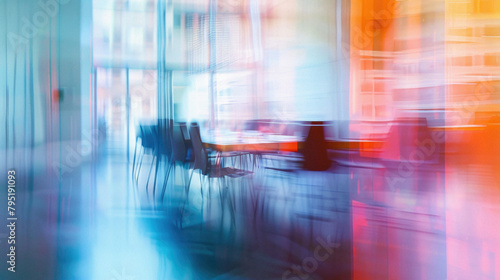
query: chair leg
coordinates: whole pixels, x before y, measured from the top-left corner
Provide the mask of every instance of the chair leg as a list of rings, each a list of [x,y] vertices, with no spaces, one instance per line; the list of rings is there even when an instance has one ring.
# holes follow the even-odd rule
[[[137,158],[134,162],[132,174],[132,182],[136,189],[136,190],[138,194],[138,187],[139,189],[138,182],[135,177],[136,173],[138,175],[140,171],[140,167],[139,163],[142,163],[142,155],[141,150],[142,152],[141,146],[139,146]]]
[[[155,170],[154,176],[153,191],[153,201],[155,201],[156,184],[157,181],[158,171],[160,160],[160,156],[157,156],[157,158]]]
[[[200,185],[202,202],[201,203],[201,212],[200,233],[204,232],[203,231],[204,221],[205,221],[204,216],[205,207],[204,203],[203,190],[204,185],[203,182],[202,173],[200,170]],[[207,208],[208,212],[208,217],[210,214],[210,199],[209,197]],[[209,190],[209,194],[210,192],[210,185],[211,185],[209,176],[207,176],[208,180]]]
[[[224,222],[224,212],[225,191],[223,187],[221,185],[221,178],[219,178],[219,183],[218,181],[219,189],[219,193],[221,212],[220,230],[221,234],[223,232]]]
[[[193,170],[190,175],[188,183],[185,186],[185,203],[183,204],[189,204],[189,194],[190,186],[193,174],[194,174],[194,170]]]
[[[211,189],[212,189],[209,185],[208,192],[208,196],[210,202],[211,200]],[[201,181],[201,178],[200,179]]]
[[[181,222],[180,223],[182,229],[182,222],[185,209],[186,206],[189,202],[189,191],[192,177],[194,173],[194,168],[193,171],[191,173],[188,184],[186,185],[184,202],[183,203],[181,210],[180,217]],[[203,200],[202,202],[202,214],[203,212]],[[200,175],[201,176],[201,172]],[[201,177],[199,178],[201,179]]]
[[[166,188],[168,181],[169,175],[171,171],[173,163],[174,164],[175,164],[174,162],[170,162],[167,172],[166,177],[165,177],[162,191],[161,200],[163,202],[166,189]]]
[[[223,211],[224,207],[224,199],[223,192],[224,190],[222,186],[221,187],[221,183],[220,180],[223,180],[221,179],[220,178],[218,183],[219,187],[219,196],[221,207],[221,211]]]
[[[220,229],[222,233],[222,231],[224,227],[225,207],[225,205],[226,201],[229,205],[228,205],[230,213],[231,225],[231,230],[235,226],[234,205],[229,188],[227,186],[226,179],[224,178],[219,178],[219,184],[221,200],[221,220]]]
[[[235,225],[235,213],[236,207],[235,203],[234,190],[234,186],[230,188],[227,186],[227,182],[226,184],[226,188],[228,193],[228,197],[230,208],[230,213],[231,223],[234,228]]]
[[[253,180],[250,180],[248,183],[249,192],[250,194],[250,198],[252,206],[253,211],[255,211],[257,207],[256,203],[257,203],[255,191],[255,187],[253,183]]]
[[[200,187],[201,197],[203,201],[203,188],[202,179],[202,175],[201,170],[199,174],[200,183]],[[210,188],[210,182],[209,184],[209,190]]]
[[[185,164],[182,164],[181,169],[182,167],[183,174],[183,178],[184,186],[185,190],[189,191],[190,185],[192,178],[192,177],[194,173],[194,168],[191,172],[191,174],[190,175],[189,165],[187,170],[185,167]]]
[[[186,195],[188,195],[189,191],[192,178],[194,173],[194,169],[193,169],[190,176],[189,177],[188,184],[187,182],[186,189]],[[201,176],[200,178],[200,183],[201,181]],[[201,187],[201,184],[200,185]]]
[[[139,179],[140,173],[142,166],[143,158],[144,160],[145,150],[144,152],[140,154],[139,166],[138,166],[136,178],[136,183],[138,187],[139,184]]]
[[[133,180],[135,170],[136,160],[137,153],[138,139],[140,138],[136,138],[136,141],[134,151],[133,165],[132,168],[132,178]]]
[[[153,166],[155,162],[156,157],[153,157],[152,161],[151,162],[150,168],[147,181],[146,186],[146,191],[148,194],[148,187],[151,174],[151,172],[153,168]]]

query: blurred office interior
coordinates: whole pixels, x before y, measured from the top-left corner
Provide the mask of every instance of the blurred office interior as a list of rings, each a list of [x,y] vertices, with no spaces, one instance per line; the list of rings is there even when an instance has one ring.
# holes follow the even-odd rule
[[[0,279],[412,279],[500,279],[500,155],[496,146],[500,138],[500,1],[493,0],[62,0],[0,0],[0,153],[2,177],[15,169],[17,224],[16,274],[2,268]],[[7,261],[9,228],[0,227],[0,248]],[[0,194],[0,220],[8,220],[6,188]]]

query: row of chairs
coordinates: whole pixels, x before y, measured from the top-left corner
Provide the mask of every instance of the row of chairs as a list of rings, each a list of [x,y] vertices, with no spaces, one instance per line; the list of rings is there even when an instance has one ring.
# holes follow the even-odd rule
[[[146,184],[146,191],[148,191],[152,171],[154,166],[153,197],[155,197],[159,166],[162,162],[167,165],[167,169],[164,180],[164,187],[167,183],[171,170],[179,164],[185,165],[193,162],[194,158],[192,154],[192,149],[190,137],[185,123],[174,123],[170,120],[159,120],[157,124],[151,125],[139,125],[134,152],[132,175],[134,181],[138,186],[143,160],[145,155],[151,155],[152,159],[150,163],[149,171]]]
[[[200,128],[196,122],[192,123],[188,129],[186,123],[175,123],[171,121],[160,121],[155,125],[140,125],[138,131],[134,153],[132,172],[133,181],[139,186],[139,179],[141,171],[143,167],[144,156],[150,154],[152,157],[150,164],[145,190],[149,201],[149,185],[152,180],[152,196],[155,203],[157,202],[156,194],[157,180],[159,176],[160,164],[163,163],[166,167],[161,192],[161,196],[160,201],[163,203],[172,169],[175,173],[177,167],[181,167],[183,173],[185,194],[184,202],[181,208],[181,218],[189,198],[189,192],[193,176],[195,172],[199,173],[200,178],[202,201],[204,196],[204,182],[208,180],[210,191],[213,179],[219,179],[219,191],[221,206],[224,210],[226,200],[229,201],[232,219],[234,219],[234,202],[228,194],[228,190],[229,186],[224,179],[229,178],[237,178],[246,176],[252,174],[252,172],[232,167],[225,167],[216,160],[220,155],[214,156],[211,151],[206,149],[201,139]],[[237,156],[235,153],[228,156]]]

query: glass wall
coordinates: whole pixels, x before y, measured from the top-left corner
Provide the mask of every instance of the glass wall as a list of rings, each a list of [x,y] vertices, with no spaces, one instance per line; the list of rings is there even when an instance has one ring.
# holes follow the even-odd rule
[[[157,118],[158,103],[157,76],[157,1],[138,1],[100,0],[93,2],[93,16],[94,20],[93,29],[93,62],[95,69],[97,105],[96,115],[98,126],[106,131],[106,147],[122,153],[134,146],[138,123],[155,122]]]
[[[106,147],[111,148],[119,152],[125,152],[127,145],[135,144],[135,137],[137,133],[137,129],[140,123],[151,123],[156,121],[157,117],[157,75],[156,70],[133,69],[123,68],[96,68],[97,91],[97,116],[99,128],[105,131],[106,139]]]
[[[346,61],[342,59],[342,54],[339,47],[343,32],[339,24],[341,19],[341,3],[336,1],[316,1],[307,4],[300,1],[253,0],[241,1],[218,1],[215,8],[210,6],[210,1],[180,1],[174,1],[171,10],[173,17],[173,46],[166,53],[167,64],[186,71],[188,79],[192,85],[185,89],[190,101],[188,119],[210,119],[212,110],[217,126],[237,128],[244,120],[259,119],[290,120],[328,120],[348,118],[348,111],[342,108],[348,106],[348,99],[340,97],[348,82],[339,78]],[[195,106],[200,99],[210,101],[208,111]],[[180,52],[173,50],[176,46],[183,46]]]
[[[93,23],[94,46],[93,51],[95,65],[106,67],[121,67],[128,66],[131,68],[155,68],[157,61],[157,22],[156,1],[152,0],[146,1],[95,0],[93,3]]]

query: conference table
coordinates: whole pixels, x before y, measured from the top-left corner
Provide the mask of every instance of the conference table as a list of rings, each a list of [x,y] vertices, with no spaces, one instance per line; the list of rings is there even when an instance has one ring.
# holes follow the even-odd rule
[[[222,133],[213,133],[204,138],[204,144],[206,148],[221,152],[246,151],[271,151],[296,152],[305,146],[305,138],[296,136],[265,133],[241,132],[224,132]],[[353,139],[325,139],[327,149],[334,150],[352,150],[373,151],[381,149],[383,144],[383,140]]]
[[[253,131],[242,131],[238,132],[228,131],[212,131],[203,137],[205,147],[220,152],[236,152],[240,151],[253,152],[267,152],[277,151],[284,152],[296,152],[302,149],[305,144],[305,137],[268,133],[264,133]],[[386,139],[375,139],[327,138],[325,140],[327,149],[331,150],[348,151],[358,151],[363,155],[371,157],[382,150]],[[429,127],[430,131],[434,132],[438,131],[446,133],[465,132],[479,132],[485,129],[484,125],[458,125],[456,126],[435,126]]]

